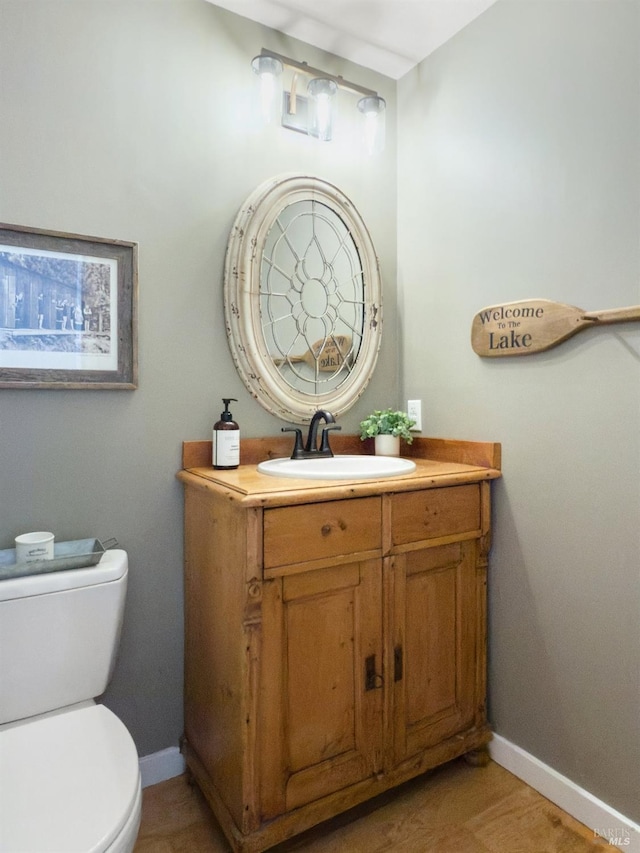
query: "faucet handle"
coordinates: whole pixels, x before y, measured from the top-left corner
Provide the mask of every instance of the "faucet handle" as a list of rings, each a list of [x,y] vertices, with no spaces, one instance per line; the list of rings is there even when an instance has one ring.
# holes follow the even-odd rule
[[[330,448],[329,443],[329,437],[328,433],[332,430],[341,430],[342,426],[335,423],[329,423],[323,427],[320,451],[321,453],[325,453],[327,455],[333,456],[333,453]]]
[[[288,427],[282,427],[281,430],[283,432],[295,432],[295,442],[293,452],[291,458],[294,459],[299,458],[304,452],[302,440],[302,432],[300,428]]]

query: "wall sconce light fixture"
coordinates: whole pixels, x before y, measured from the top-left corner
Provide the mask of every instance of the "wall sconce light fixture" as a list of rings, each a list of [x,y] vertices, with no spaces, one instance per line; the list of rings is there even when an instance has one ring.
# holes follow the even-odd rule
[[[333,119],[332,100],[339,88],[333,79],[324,77],[316,77],[309,82],[307,89],[311,102],[308,130],[310,134],[323,141],[330,141],[332,137],[332,123]]]
[[[276,103],[279,104],[281,87],[278,79],[282,73],[283,69],[282,63],[277,57],[268,55],[259,55],[252,60],[252,69],[259,78],[260,82],[260,107],[263,120],[267,122],[271,121]]]
[[[364,118],[363,139],[368,153],[372,154],[380,152],[384,149],[385,139],[385,123],[384,119],[386,107],[386,103],[384,99],[376,95],[363,97],[358,101],[357,106]]]
[[[263,48],[260,55],[252,59],[252,69],[260,77],[261,95],[261,111],[265,120],[270,121],[275,111],[275,104],[282,100],[281,126],[318,138],[323,141],[331,141],[333,133],[333,105],[336,94],[342,90],[358,96],[357,107],[362,116],[364,145],[370,155],[384,149],[386,101],[375,91],[347,81],[340,76],[335,76],[302,62],[286,57]],[[289,89],[280,95],[282,90],[281,77],[285,67],[293,72]],[[297,94],[300,75],[310,78],[307,87],[307,97]]]

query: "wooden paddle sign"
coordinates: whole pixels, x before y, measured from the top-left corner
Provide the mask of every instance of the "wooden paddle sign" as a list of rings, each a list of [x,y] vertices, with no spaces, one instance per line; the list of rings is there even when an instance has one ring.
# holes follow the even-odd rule
[[[487,307],[476,314],[472,322],[471,337],[472,348],[481,357],[496,357],[532,354],[548,350],[584,329],[602,325],[640,320],[640,306],[594,312],[588,312],[576,307],[543,299],[518,301]]]
[[[274,365],[290,364],[306,362],[311,368],[324,372],[335,372],[343,364],[351,349],[352,337],[345,335],[331,335],[333,336],[315,342],[307,352],[302,355],[290,355],[284,358],[273,358]]]

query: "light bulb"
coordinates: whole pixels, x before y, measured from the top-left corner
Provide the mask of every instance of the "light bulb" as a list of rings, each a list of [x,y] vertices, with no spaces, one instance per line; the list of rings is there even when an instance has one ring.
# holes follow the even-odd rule
[[[259,55],[252,60],[252,70],[258,75],[260,83],[260,112],[265,122],[271,122],[275,115],[275,106],[280,100],[278,96],[280,88],[278,79],[283,69],[282,62],[273,56]]]
[[[310,112],[310,120],[309,133],[322,141],[330,141],[332,137],[332,100],[338,89],[337,84],[333,80],[326,78],[313,78],[308,85],[308,92],[311,100],[312,108]]]
[[[384,150],[385,138],[385,119],[386,103],[384,99],[376,95],[362,98],[358,101],[357,107],[363,115],[364,126],[363,129],[363,136],[364,144],[368,154],[378,153]]]

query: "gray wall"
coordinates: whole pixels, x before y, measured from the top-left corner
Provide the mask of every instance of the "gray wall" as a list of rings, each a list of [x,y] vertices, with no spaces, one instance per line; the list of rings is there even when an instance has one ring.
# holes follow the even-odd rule
[[[222,270],[226,239],[236,211],[258,182],[283,171],[307,171],[333,181],[351,196],[368,223],[381,260],[386,298],[384,344],[373,384],[343,424],[351,431],[370,408],[421,397],[425,434],[503,441],[505,478],[495,488],[495,536],[491,572],[491,716],[497,731],[637,821],[640,754],[638,719],[640,448],[640,341],[637,324],[586,332],[549,353],[521,360],[480,360],[471,350],[468,333],[474,312],[494,302],[539,296],[595,309],[639,303],[640,152],[638,3],[624,0],[498,3],[398,84],[399,148],[394,144],[395,84],[199,1],[0,0],[0,221],[140,242],[140,387],[136,392],[0,391],[0,547],[10,547],[16,532],[45,527],[62,538],[115,535],[131,555],[131,580],[120,659],[106,701],[131,729],[142,756],[176,743],[181,732],[182,612],[182,493],[175,477],[182,439],[207,438],[223,394],[240,398],[233,410],[245,435],[277,434],[281,425],[250,398],[236,376],[225,340],[222,310]],[[249,61],[264,45],[378,89],[389,101],[388,147],[382,159],[366,160],[350,145],[317,146],[298,134],[251,126]]]
[[[386,335],[376,375],[367,393],[341,422],[351,432],[370,409],[393,400],[398,378],[395,342],[396,214],[395,83],[313,50],[199,0],[111,0],[0,0],[0,222],[139,242],[139,389],[133,392],[0,390],[0,548],[12,547],[14,535],[26,530],[52,529],[60,539],[115,536],[130,555],[130,583],[119,662],[105,701],[131,729],[141,756],[177,744],[182,731],[182,493],[174,474],[180,466],[182,440],[206,439],[222,408],[221,396],[238,397],[233,411],[246,437],[278,433],[282,424],[256,404],[239,380],[229,354],[223,323],[222,276],[226,241],[237,210],[255,186],[274,175],[294,171],[308,172],[336,183],[355,203],[369,226],[379,257],[386,290]],[[249,63],[264,45],[380,91],[390,104],[387,149],[381,157],[368,159],[349,143],[322,144],[281,128],[262,129],[251,122],[254,79]]]
[[[640,4],[625,0],[556,2],[523,0],[498,3],[399,82],[398,94],[399,138],[398,231],[403,397],[423,399],[423,427],[428,434],[502,441],[505,478],[495,486],[495,533],[490,575],[490,714],[495,730],[632,819],[640,820],[640,582],[640,326],[636,323],[587,331],[545,354],[511,360],[477,358],[468,342],[472,317],[485,305],[540,296],[593,310],[640,304]]]

